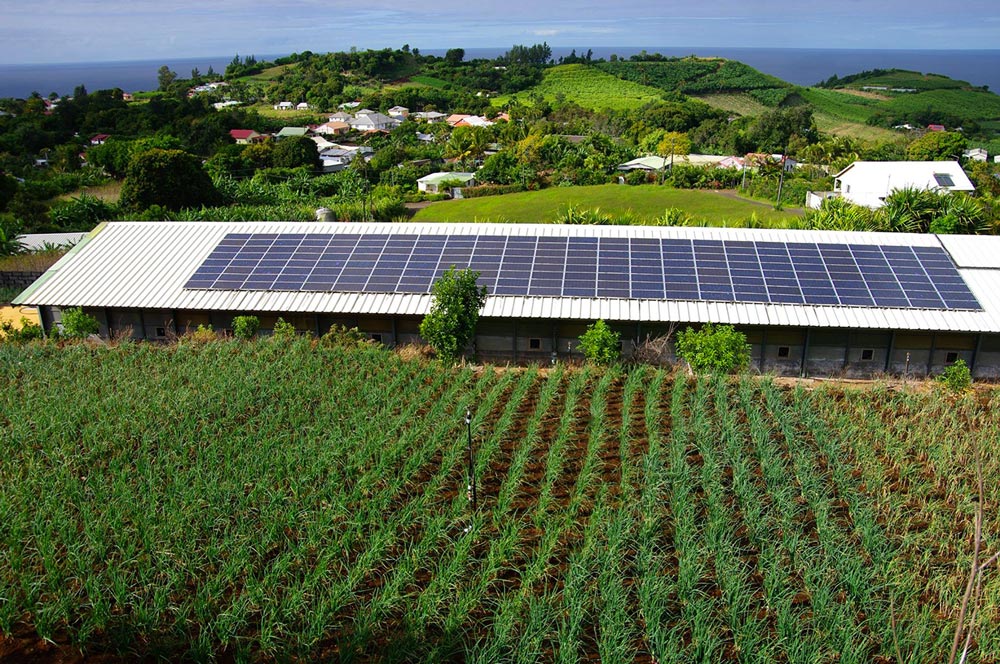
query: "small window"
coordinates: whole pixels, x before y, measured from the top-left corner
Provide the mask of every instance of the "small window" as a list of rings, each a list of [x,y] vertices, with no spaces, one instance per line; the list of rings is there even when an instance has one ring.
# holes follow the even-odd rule
[[[383,337],[381,333],[374,333],[370,334],[370,339],[378,343],[382,343],[383,339]]]
[[[861,354],[861,361],[872,361],[874,358],[874,349],[862,349]]]
[[[947,352],[945,360],[946,364],[954,364],[959,358],[958,352],[953,351],[951,352]]]
[[[790,358],[790,347],[786,346],[779,346],[777,350],[777,358]]]
[[[166,336],[166,331],[164,327],[157,327],[155,331],[156,336],[161,338]]]
[[[539,350],[542,348],[541,339],[539,338],[529,338],[529,342],[528,345],[530,350]]]

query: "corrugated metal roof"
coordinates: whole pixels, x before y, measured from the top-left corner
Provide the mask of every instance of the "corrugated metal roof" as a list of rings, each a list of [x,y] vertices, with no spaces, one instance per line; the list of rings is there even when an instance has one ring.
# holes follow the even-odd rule
[[[976,312],[860,307],[628,299],[490,296],[481,315],[486,317],[632,321],[643,322],[711,322],[754,325],[983,332],[1000,332],[1000,238],[766,229],[478,224],[356,224],[299,222],[114,222],[101,226],[16,300],[17,304],[152,309],[408,315],[423,315],[430,309],[431,296],[413,294],[184,290],[184,283],[227,233],[358,233],[469,234],[675,238],[929,246],[944,246],[960,265],[960,272],[985,310]]]

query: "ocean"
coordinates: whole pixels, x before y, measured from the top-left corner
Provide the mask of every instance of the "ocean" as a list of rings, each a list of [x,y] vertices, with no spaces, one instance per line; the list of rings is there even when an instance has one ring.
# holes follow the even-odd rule
[[[946,75],[1000,92],[1000,50],[865,50],[699,47],[592,47],[594,58],[608,58],[613,54],[626,58],[643,50],[670,56],[700,55],[726,57],[744,62],[764,72],[798,85],[813,85],[835,74],[841,76],[875,68],[898,68]],[[155,89],[157,85],[157,69],[165,64],[184,78],[196,67],[204,74],[210,66],[221,74],[233,56],[204,56],[206,57],[114,62],[8,65],[0,64],[0,97],[26,97],[34,90],[45,96],[52,92],[69,95],[77,85],[84,84],[89,91],[118,87],[129,92]],[[507,47],[465,49],[467,59],[498,56],[506,51]],[[573,47],[552,47],[554,59],[569,55]],[[446,49],[421,49],[426,54],[443,55]],[[585,54],[589,47],[574,47],[578,55]],[[258,60],[273,59],[279,55],[257,55]]]

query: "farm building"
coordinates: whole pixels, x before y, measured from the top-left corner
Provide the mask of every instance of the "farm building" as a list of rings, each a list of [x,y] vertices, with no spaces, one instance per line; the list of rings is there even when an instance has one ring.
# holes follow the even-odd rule
[[[756,369],[794,375],[870,375],[885,372],[931,374],[962,358],[978,377],[1000,378],[1000,237],[712,228],[462,224],[365,224],[278,222],[112,222],[101,225],[14,301],[39,307],[47,330],[58,324],[62,308],[82,307],[100,321],[102,335],[130,335],[138,339],[164,339],[201,324],[228,331],[234,315],[256,314],[267,331],[280,316],[305,331],[322,333],[334,323],[359,328],[388,345],[419,341],[418,326],[431,304],[430,285],[450,265],[479,269],[489,292],[471,352],[492,361],[545,362],[576,356],[577,337],[596,319],[604,319],[621,332],[627,354],[641,341],[679,327],[709,322],[734,324],[748,335]]]

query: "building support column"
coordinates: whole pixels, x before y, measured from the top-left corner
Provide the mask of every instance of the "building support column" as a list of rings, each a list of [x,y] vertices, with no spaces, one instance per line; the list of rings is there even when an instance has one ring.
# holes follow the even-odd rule
[[[321,331],[319,314],[315,312],[314,317],[314,326],[317,339],[321,337],[322,335]]]
[[[112,340],[113,334],[112,321],[113,319],[110,308],[104,308],[103,312],[108,335],[108,340]]]
[[[800,365],[800,377],[803,378],[807,376],[807,361],[809,350],[811,336],[811,332],[810,328],[805,328],[805,337],[803,345],[802,355]]]
[[[763,327],[760,345],[760,353],[758,361],[758,367],[759,373],[764,373],[765,367],[765,356],[767,344],[767,328]]]
[[[926,376],[930,377],[932,369],[933,363],[933,357],[936,350],[936,333],[932,333],[931,344],[927,365]]]
[[[892,357],[894,353],[895,346],[896,333],[894,329],[890,334],[889,344],[884,365],[884,369],[885,373],[889,373],[891,367]]]
[[[513,354],[513,362],[516,363],[518,359],[518,354],[517,345],[518,341],[517,328],[517,321],[516,318],[513,322],[513,344],[512,348]]]
[[[178,310],[172,310],[172,326],[175,337],[180,337],[178,318]]]
[[[390,319],[391,324],[392,344],[393,349],[399,345],[397,329],[397,317],[393,315]]]
[[[141,331],[140,336],[140,340],[146,340],[147,338],[144,313],[141,307],[138,311],[139,323]]]
[[[983,335],[982,333],[976,335],[976,341],[970,361],[969,366],[970,374],[974,375],[976,364],[981,351]]]
[[[851,341],[850,336],[851,332],[847,330],[846,336],[846,340],[843,363],[842,370],[845,374],[850,362]]]

